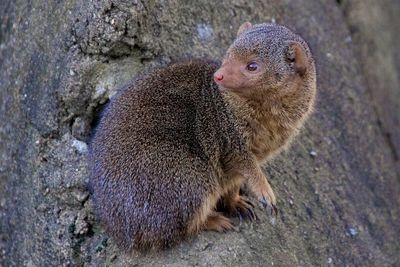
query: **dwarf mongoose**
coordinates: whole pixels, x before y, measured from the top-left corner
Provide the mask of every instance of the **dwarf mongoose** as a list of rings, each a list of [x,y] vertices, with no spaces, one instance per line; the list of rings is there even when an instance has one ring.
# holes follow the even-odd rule
[[[196,59],[154,70],[137,78],[113,97],[102,115],[90,145],[89,159],[91,171],[90,184],[96,211],[110,233],[121,246],[129,250],[169,247],[185,237],[203,230],[225,231],[233,228],[232,222],[225,215],[239,215],[251,219],[255,218],[252,203],[239,194],[240,186],[245,183],[259,200],[276,212],[276,197],[260,166],[287,145],[300,128],[312,109],[316,90],[316,73],[313,59],[308,46],[303,39],[285,27],[274,24],[260,24],[252,26],[248,21],[240,27],[235,41],[229,48],[221,66],[210,60]],[[216,211],[217,202],[222,202],[226,208],[227,214]]]

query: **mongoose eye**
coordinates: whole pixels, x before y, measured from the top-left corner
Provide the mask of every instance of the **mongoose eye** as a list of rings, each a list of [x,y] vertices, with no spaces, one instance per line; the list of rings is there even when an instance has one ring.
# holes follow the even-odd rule
[[[250,71],[254,71],[257,70],[258,66],[257,63],[253,62],[249,63],[246,67],[246,69]]]

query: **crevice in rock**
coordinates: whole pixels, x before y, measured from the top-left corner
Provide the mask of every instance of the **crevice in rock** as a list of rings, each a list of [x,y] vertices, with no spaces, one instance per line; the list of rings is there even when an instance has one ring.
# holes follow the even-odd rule
[[[377,119],[376,124],[387,145],[390,149],[392,158],[395,163],[399,162],[399,152],[396,147],[394,142],[393,137],[389,129],[384,125],[382,116],[383,116],[379,110],[379,104],[373,96],[374,96],[373,92],[374,88],[369,84],[366,75],[363,78],[363,84],[365,84],[368,95],[369,100],[373,108],[373,112]],[[349,6],[346,0],[336,0],[342,12],[343,16],[343,20],[351,37],[351,40],[355,40],[360,39],[360,35],[363,35],[362,38],[366,39],[369,37],[364,35],[360,31],[359,26],[351,22],[349,13],[349,9],[354,7]],[[363,71],[362,60],[362,52],[360,52],[359,43],[361,40],[357,44],[357,42],[352,46],[353,54],[358,58],[357,62],[358,68]],[[369,46],[373,46],[375,40],[368,40]]]

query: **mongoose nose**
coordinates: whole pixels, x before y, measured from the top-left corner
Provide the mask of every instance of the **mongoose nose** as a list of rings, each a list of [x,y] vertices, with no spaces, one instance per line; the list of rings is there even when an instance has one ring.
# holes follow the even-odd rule
[[[221,74],[214,74],[214,79],[215,81],[219,81],[223,80],[223,75]]]

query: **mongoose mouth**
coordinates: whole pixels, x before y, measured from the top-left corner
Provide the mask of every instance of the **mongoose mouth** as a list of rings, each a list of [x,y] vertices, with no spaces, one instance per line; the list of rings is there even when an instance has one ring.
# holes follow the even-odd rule
[[[223,92],[229,91],[229,88],[223,86],[223,82],[222,81],[215,78],[214,79],[215,83],[218,85],[218,89]]]

